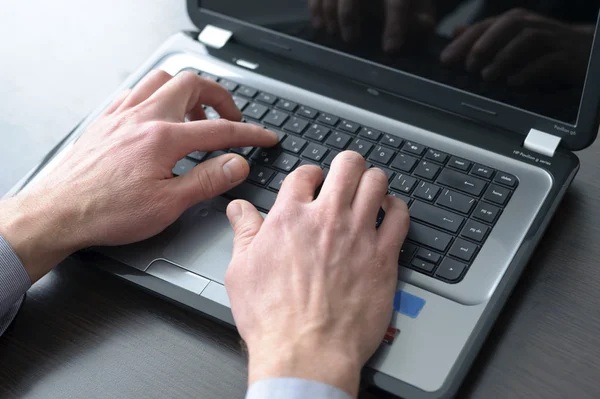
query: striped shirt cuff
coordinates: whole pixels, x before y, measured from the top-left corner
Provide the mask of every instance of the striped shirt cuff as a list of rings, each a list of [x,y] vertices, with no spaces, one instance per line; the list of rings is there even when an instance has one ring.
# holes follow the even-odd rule
[[[279,399],[283,398],[288,399],[351,399],[350,395],[343,391],[333,386],[319,382],[294,378],[271,378],[258,381],[251,385],[247,392],[246,399]]]
[[[30,278],[22,263],[11,246],[1,234],[0,236],[0,335],[2,335],[17,314],[24,297],[25,292],[30,288],[31,284]]]

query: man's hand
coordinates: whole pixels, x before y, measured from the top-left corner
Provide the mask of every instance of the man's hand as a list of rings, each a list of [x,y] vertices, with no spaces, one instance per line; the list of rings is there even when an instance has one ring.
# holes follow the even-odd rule
[[[185,176],[173,178],[171,171],[177,161],[193,151],[209,151],[242,146],[271,146],[277,143],[276,135],[258,127],[237,122],[242,118],[229,93],[219,85],[189,72],[183,72],[174,77],[162,71],[153,71],[133,89],[124,93],[90,126],[59,165],[36,185],[0,204],[0,231],[17,252],[34,282],[72,252],[91,246],[128,244],[148,238],[162,231],[192,205],[225,192],[244,180],[250,170],[247,162],[238,155],[227,154],[203,163]],[[225,119],[206,121],[202,104],[211,105]],[[186,116],[192,121],[184,123]]]
[[[309,0],[309,5],[313,26],[318,29],[326,28],[329,34],[340,32],[343,40],[349,42],[356,40],[361,34],[361,19],[367,12],[372,12],[374,8],[381,8],[383,15],[384,32],[381,45],[384,51],[389,52],[398,51],[405,43],[410,34],[423,35],[433,32],[436,22],[434,7],[431,0]]]
[[[399,251],[409,228],[409,217],[406,205],[400,200],[386,195],[388,184],[386,175],[378,169],[365,170],[365,162],[358,153],[344,152],[335,158],[328,176],[316,201],[313,195],[323,180],[323,173],[318,167],[304,166],[289,175],[284,182],[275,204],[265,220],[251,204],[243,201],[233,201],[226,210],[235,233],[233,257],[225,278],[225,282],[237,326],[250,351],[249,383],[272,377],[295,377],[324,382],[338,387],[355,396],[357,392],[361,369],[380,344],[391,318],[393,299],[396,287]],[[376,230],[376,219],[381,206],[387,213],[382,225]]]
[[[469,72],[480,73],[483,79],[488,80],[506,79],[509,84],[516,85],[536,84],[545,82],[578,84],[584,80],[594,36],[594,26],[568,25],[523,9],[513,9],[497,17],[487,19],[468,27],[461,27],[454,40],[441,54],[442,62],[449,65],[464,64]]]

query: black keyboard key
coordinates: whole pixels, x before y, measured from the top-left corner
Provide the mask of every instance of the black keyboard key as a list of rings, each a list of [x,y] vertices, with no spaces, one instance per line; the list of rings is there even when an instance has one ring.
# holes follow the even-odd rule
[[[357,123],[346,120],[341,120],[341,121],[338,126],[339,129],[347,132],[355,134],[359,129],[360,127]]]
[[[446,162],[449,156],[445,153],[433,149],[429,149],[425,155],[425,159],[443,164]]]
[[[357,139],[352,142],[348,148],[348,150],[354,151],[359,153],[360,154],[364,157],[366,157],[369,152],[373,147],[374,145],[371,143],[362,139]]]
[[[492,178],[494,171],[494,169],[488,167],[480,164],[475,164],[471,172],[472,174],[489,180],[490,179]]]
[[[402,146],[403,140],[395,136],[388,134],[384,134],[380,141],[381,144],[392,147],[393,148],[398,149]]]
[[[325,168],[324,167],[323,172],[324,179],[326,179],[330,170],[329,168]]]
[[[302,134],[302,133],[308,125],[308,121],[304,119],[295,117],[293,117],[288,120],[289,121],[285,124],[284,129],[292,132],[298,134]]]
[[[416,176],[430,180],[434,180],[440,170],[440,166],[434,164],[427,161],[422,161],[417,167],[413,173]]]
[[[492,202],[501,206],[504,206],[507,202],[511,192],[509,189],[496,185],[490,185],[483,198],[488,201]]]
[[[379,163],[379,164],[388,165],[391,159],[394,154],[394,151],[382,146],[378,146],[371,154],[368,158],[368,160]]]
[[[262,121],[266,124],[272,125],[277,127],[281,127],[285,122],[289,116],[287,113],[274,109],[270,111],[269,111]]]
[[[205,109],[205,115],[207,120],[213,120],[220,119],[220,115],[211,107],[209,107]]]
[[[417,143],[411,142],[406,142],[402,149],[402,151],[413,154],[419,156],[423,155],[423,154],[426,150],[426,148],[422,145]]]
[[[232,148],[231,151],[232,152],[243,156],[246,157],[252,152],[253,148],[254,147],[239,147],[237,148]]]
[[[383,133],[377,130],[365,127],[364,127],[360,130],[359,135],[359,137],[361,137],[369,139],[374,141],[378,141],[381,137]]]
[[[335,131],[329,138],[326,143],[326,145],[342,150],[346,147],[352,138],[348,135],[340,132]]]
[[[453,191],[445,189],[440,197],[436,203],[445,207],[462,213],[469,214],[476,202],[475,199]]]
[[[466,265],[462,263],[449,258],[445,258],[442,262],[440,266],[435,273],[435,277],[451,282],[455,282],[459,280],[466,268]]]
[[[415,191],[414,196],[429,202],[433,202],[440,190],[438,186],[425,182],[421,182]]]
[[[402,174],[398,174],[393,180],[390,187],[396,191],[406,194],[410,194],[417,183],[416,179],[410,176]]]
[[[282,173],[278,173],[273,179],[269,185],[269,188],[274,189],[272,190],[278,191],[281,189],[283,182],[287,176],[287,174]]]
[[[409,197],[405,195],[398,193],[394,191],[390,191],[388,195],[392,196],[400,199],[408,205],[410,205],[412,201],[413,200]]]
[[[281,108],[285,110],[290,112],[294,112],[296,110],[297,106],[297,104],[287,100],[281,99],[277,102],[276,107]]]
[[[453,156],[450,160],[448,164],[448,166],[458,169],[462,171],[468,171],[472,164],[472,163],[466,160]]]
[[[250,103],[244,110],[242,114],[247,117],[254,118],[252,119],[258,120],[262,119],[264,115],[268,112],[268,108],[266,106],[256,103]]]
[[[421,259],[419,258],[414,258],[412,262],[411,263],[411,267],[419,271],[426,273],[430,273],[434,270],[435,266],[435,264],[429,262]]]
[[[315,140],[321,142],[324,140],[331,131],[330,129],[324,126],[317,124],[312,124],[305,133],[304,137]]]
[[[409,243],[404,243],[401,249],[399,259],[399,264],[404,265],[409,265],[413,257],[419,248],[414,245]]]
[[[241,111],[246,107],[249,102],[248,100],[243,98],[239,96],[233,96],[233,99],[235,104],[240,111]]]
[[[282,142],[286,137],[286,134],[280,130],[268,128],[270,129],[267,129],[275,133],[278,137],[278,142]]]
[[[208,73],[206,72],[201,72],[200,75],[202,78],[216,82],[218,82],[219,78],[219,77],[216,76]]]
[[[303,151],[302,156],[309,159],[319,162],[324,158],[328,149],[325,147],[314,143],[310,143],[307,148]]]
[[[376,168],[384,172],[388,180],[388,182],[391,180],[394,174],[394,172],[388,169],[380,167],[376,165],[373,165],[369,168]]]
[[[323,162],[323,165],[330,167],[334,159],[334,158],[341,152],[333,150],[331,151],[330,151]]]
[[[318,115],[318,111],[312,108],[304,106],[300,106],[300,107],[297,112],[297,114],[307,118],[309,119],[313,119]]]
[[[497,183],[513,188],[516,186],[517,180],[515,176],[507,173],[502,172],[498,172],[495,177],[494,179],[494,183]]]
[[[220,79],[219,82],[219,84],[229,91],[233,92],[234,91],[237,89],[238,85],[238,84],[232,81],[225,79]]]
[[[271,177],[275,174],[275,171],[268,168],[261,166],[257,165],[252,167],[249,173],[248,180],[262,185],[266,185]]]
[[[431,251],[424,248],[421,248],[417,253],[417,257],[418,257],[427,261],[434,264],[440,263],[439,262],[442,256],[441,255]]]
[[[277,197],[277,194],[266,189],[258,187],[246,182],[244,182],[226,193],[227,196],[234,199],[240,199],[247,200],[258,208],[265,211],[269,211],[274,204]]]
[[[262,92],[261,91],[256,98],[256,100],[269,105],[273,105],[277,101],[277,97],[274,96],[274,95]]]
[[[257,121],[255,121],[251,119],[245,119],[245,117],[242,121],[242,122],[254,125],[262,128],[266,128],[263,124]]]
[[[253,162],[264,165],[270,165],[278,156],[281,151],[277,148],[257,148],[250,158]]]
[[[441,184],[464,192],[471,195],[480,196],[485,188],[486,184],[485,181],[475,177],[466,175],[450,169],[443,169],[437,181],[437,182]]]
[[[418,220],[443,229],[453,233],[457,233],[465,219],[464,217],[426,203],[419,201],[415,201],[410,208],[410,213],[411,219]]]
[[[496,221],[501,211],[498,207],[494,206],[494,205],[483,202],[479,202],[479,203],[472,216],[477,219],[492,224]]]
[[[307,142],[306,140],[293,136],[289,136],[281,143],[281,147],[286,150],[294,153],[298,153],[303,149]]]
[[[317,119],[318,122],[323,123],[330,126],[334,126],[338,123],[339,119],[339,118],[330,114],[325,113],[321,113]]]
[[[186,156],[197,162],[201,162],[206,158],[207,154],[206,152],[195,151],[191,153]]]
[[[391,167],[397,170],[404,171],[402,172],[410,173],[413,169],[415,165],[418,161],[418,159],[409,155],[405,154],[399,153],[396,157],[392,163]]]
[[[189,159],[185,158],[177,162],[173,169],[172,170],[173,175],[178,176],[182,176],[191,171],[196,165],[197,167],[197,163]]]
[[[214,151],[210,153],[209,153],[206,159],[206,160],[210,160],[211,159],[216,158],[222,155],[224,155],[227,153],[224,151]]]
[[[462,239],[456,239],[449,252],[449,256],[450,255],[466,262],[469,263],[472,261],[478,248],[476,244],[471,243]]]
[[[445,252],[452,240],[452,236],[432,228],[416,222],[411,222],[408,237],[412,241],[420,245],[426,246],[441,252]]]
[[[300,160],[296,157],[292,155],[285,153],[281,153],[278,158],[274,161],[273,166],[278,169],[287,172],[291,172]]]
[[[255,95],[256,97],[257,92],[258,91],[254,89],[243,85],[237,89],[236,94],[239,94],[245,96],[245,97],[254,98]]]
[[[461,236],[468,238],[481,244],[485,238],[485,237],[489,230],[489,227],[475,221],[469,220],[466,224],[461,233]]]

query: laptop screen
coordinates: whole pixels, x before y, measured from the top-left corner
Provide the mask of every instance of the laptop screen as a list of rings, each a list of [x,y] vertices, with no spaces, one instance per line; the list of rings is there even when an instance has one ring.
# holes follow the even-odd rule
[[[600,7],[600,0],[303,0],[201,0],[201,7],[221,14],[377,63],[414,76],[477,95],[566,123],[576,124]]]

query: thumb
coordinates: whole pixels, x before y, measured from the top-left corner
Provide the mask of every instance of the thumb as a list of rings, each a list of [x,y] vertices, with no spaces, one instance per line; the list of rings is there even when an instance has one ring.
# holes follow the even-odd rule
[[[239,200],[231,202],[227,208],[227,215],[234,232],[233,257],[244,252],[251,243],[263,224],[264,219],[255,207],[247,201]]]
[[[195,167],[189,173],[170,180],[177,186],[173,189],[182,196],[182,199],[188,208],[200,202],[210,199],[230,190],[242,182],[248,176],[249,170],[249,165],[247,161],[239,155],[233,154],[225,154],[204,162]]]

